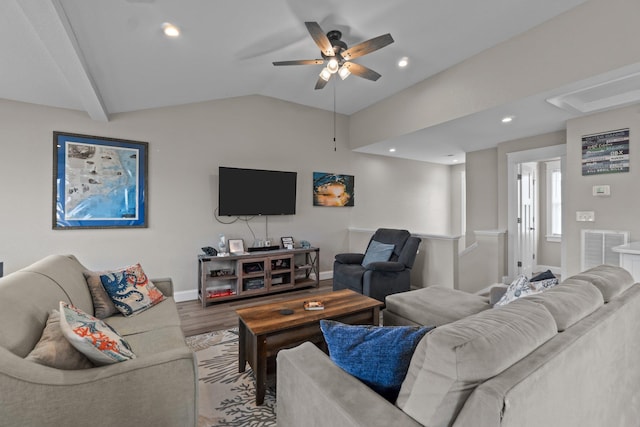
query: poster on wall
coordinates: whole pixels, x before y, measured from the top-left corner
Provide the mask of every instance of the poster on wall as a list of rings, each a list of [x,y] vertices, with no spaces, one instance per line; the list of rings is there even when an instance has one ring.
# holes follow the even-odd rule
[[[583,136],[582,139],[582,176],[590,175],[614,173],[625,172],[629,172],[629,128]]]
[[[322,172],[313,172],[313,206],[343,207],[354,206],[354,176]]]
[[[118,228],[147,227],[146,195],[148,160],[148,143],[142,142],[66,133],[53,132],[53,229],[104,228]]]

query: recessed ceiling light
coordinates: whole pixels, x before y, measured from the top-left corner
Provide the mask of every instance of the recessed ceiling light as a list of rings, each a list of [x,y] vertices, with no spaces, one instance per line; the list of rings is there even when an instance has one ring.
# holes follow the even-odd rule
[[[162,24],[162,28],[165,35],[169,37],[176,37],[180,35],[180,30],[174,25],[170,23],[166,22]]]
[[[408,57],[404,57],[399,60],[398,65],[401,68],[403,68],[407,66],[409,62]]]
[[[514,116],[506,116],[501,119],[502,123],[510,123],[514,118]]]
[[[391,148],[390,147],[389,152],[396,152],[396,148]]]

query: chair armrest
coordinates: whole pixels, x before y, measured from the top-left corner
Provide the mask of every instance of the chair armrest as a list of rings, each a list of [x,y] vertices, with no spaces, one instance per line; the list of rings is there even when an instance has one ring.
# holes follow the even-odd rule
[[[279,427],[292,427],[359,426],[366,427],[373,426],[416,427],[421,425],[397,407],[373,391],[357,379],[348,374],[336,365],[320,350],[308,341],[292,349],[279,351],[277,358],[277,419]]]
[[[335,261],[339,263],[346,264],[361,264],[364,258],[364,254],[358,253],[343,253],[339,254],[335,254]]]
[[[390,261],[384,262],[375,262],[367,264],[365,267],[366,270],[377,271],[394,272],[398,272],[402,271],[406,268],[403,263]]]

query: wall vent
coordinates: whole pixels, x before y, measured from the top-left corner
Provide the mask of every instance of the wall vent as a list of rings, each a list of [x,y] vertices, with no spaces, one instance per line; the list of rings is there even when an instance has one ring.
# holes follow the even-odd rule
[[[620,266],[620,254],[612,251],[612,247],[627,244],[629,239],[629,231],[596,230],[582,230],[581,253],[581,265],[582,271],[603,264]]]

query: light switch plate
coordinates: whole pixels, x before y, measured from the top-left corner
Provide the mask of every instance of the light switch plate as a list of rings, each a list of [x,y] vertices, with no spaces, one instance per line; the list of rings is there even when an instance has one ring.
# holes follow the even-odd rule
[[[583,222],[594,222],[595,220],[595,212],[593,211],[576,211],[576,221]]]
[[[592,187],[592,192],[593,196],[599,197],[603,197],[610,196],[610,186],[608,185],[596,185]]]

